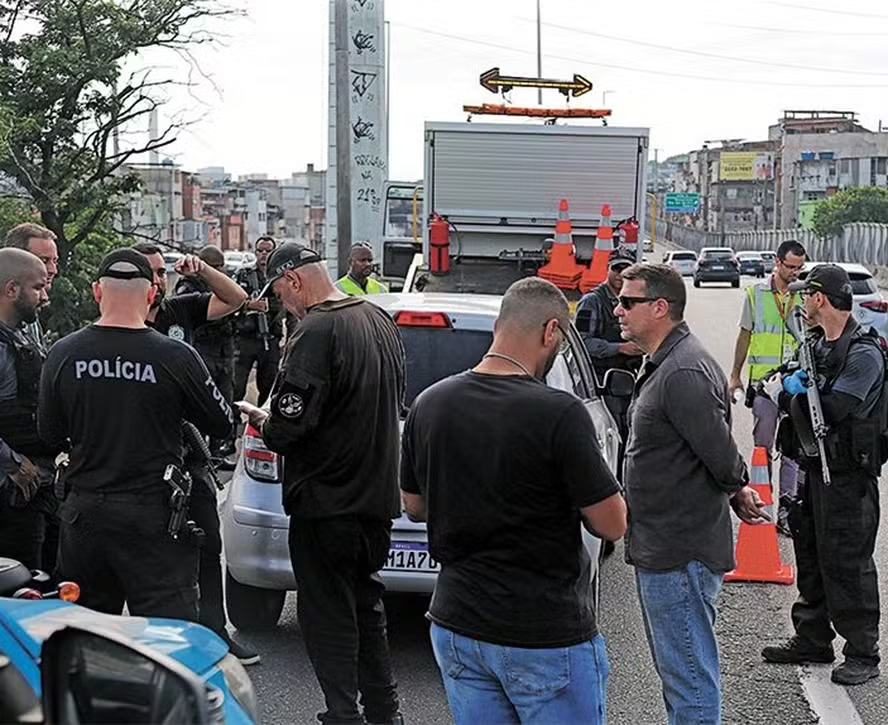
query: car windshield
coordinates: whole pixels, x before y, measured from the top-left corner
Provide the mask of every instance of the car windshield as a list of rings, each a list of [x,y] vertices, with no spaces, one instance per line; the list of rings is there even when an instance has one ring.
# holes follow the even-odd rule
[[[410,406],[418,394],[431,385],[444,378],[469,369],[475,366],[490,347],[492,340],[492,332],[488,331],[424,327],[406,327],[399,328],[405,349],[407,364],[406,376],[407,380],[406,404]]]

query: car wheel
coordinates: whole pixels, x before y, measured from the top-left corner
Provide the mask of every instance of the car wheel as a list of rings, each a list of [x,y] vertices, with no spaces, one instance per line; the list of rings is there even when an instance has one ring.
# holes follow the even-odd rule
[[[700,280],[696,278],[695,277],[693,283],[695,288],[700,288],[701,284]]]
[[[273,629],[278,623],[286,598],[286,591],[264,589],[239,583],[226,569],[226,584],[225,589],[227,610],[230,622],[239,630],[264,630]]]
[[[737,280],[733,280],[730,285],[734,288],[739,288],[740,284],[740,280],[738,278]]]

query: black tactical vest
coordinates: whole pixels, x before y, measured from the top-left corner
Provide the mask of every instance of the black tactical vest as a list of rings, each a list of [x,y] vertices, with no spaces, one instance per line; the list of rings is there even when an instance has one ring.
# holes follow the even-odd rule
[[[0,403],[0,437],[15,451],[30,458],[51,456],[55,454],[40,441],[36,420],[40,377],[46,354],[41,344],[20,330],[13,330],[0,324],[0,344],[5,344],[14,359],[17,381],[17,395],[15,399]]]
[[[621,343],[626,341],[622,336],[618,318],[614,313],[615,306],[613,298],[605,284],[601,284],[590,293],[596,300],[599,310],[598,319],[602,329],[594,336],[612,343]],[[631,356],[618,353],[607,357],[593,357],[592,362],[599,380],[603,380],[604,373],[609,369],[615,368],[635,372],[639,369],[641,362],[641,356]]]

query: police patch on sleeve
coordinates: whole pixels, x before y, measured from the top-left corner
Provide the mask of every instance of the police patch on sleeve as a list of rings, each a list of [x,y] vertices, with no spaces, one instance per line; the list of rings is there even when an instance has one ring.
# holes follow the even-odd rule
[[[175,340],[180,341],[185,341],[185,332],[183,327],[179,325],[172,325],[168,330],[168,337]]]
[[[282,395],[279,399],[277,406],[280,415],[289,419],[294,419],[300,417],[304,410],[304,402],[302,397],[295,393],[290,392]]]

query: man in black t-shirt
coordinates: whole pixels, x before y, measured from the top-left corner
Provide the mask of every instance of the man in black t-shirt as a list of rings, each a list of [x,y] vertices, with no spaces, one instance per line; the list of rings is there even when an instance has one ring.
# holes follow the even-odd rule
[[[430,554],[442,565],[428,615],[432,622],[432,642],[456,725],[491,722],[562,722],[603,723],[607,669],[605,647],[597,626],[589,555],[583,543],[581,525],[610,541],[620,538],[626,529],[626,509],[617,483],[598,450],[593,422],[579,399],[542,383],[557,355],[570,319],[566,297],[553,285],[536,277],[514,283],[504,295],[491,349],[473,370],[445,379],[421,393],[412,406],[402,438],[401,485],[404,508],[413,520],[427,520]]]
[[[224,436],[233,425],[232,412],[194,349],[147,329],[144,321],[156,293],[151,268],[143,256],[130,249],[119,249],[104,257],[93,290],[102,314],[97,322],[57,342],[49,354],[41,378],[38,424],[43,441],[54,447],[70,444],[70,461],[66,482],[70,491],[58,513],[62,523],[58,567],[60,575],[82,585],[80,604],[106,613],[121,614],[125,602],[132,615],[197,619],[197,543],[183,531],[176,539],[168,533],[171,488],[163,480],[167,465],[182,466],[181,420],[190,420],[206,434]]]
[[[209,321],[218,320],[238,310],[246,302],[246,294],[235,282],[222,272],[206,264],[197,257],[187,256],[177,263],[175,269],[185,281],[196,278],[210,290],[167,297],[166,269],[160,247],[147,243],[140,243],[132,247],[145,256],[154,274],[154,284],[159,292],[149,311],[146,324],[168,337],[193,344],[195,331]],[[221,559],[222,545],[215,486],[206,465],[196,453],[188,450],[184,461],[196,483],[191,504],[191,515],[206,535],[200,554],[199,590],[200,598],[200,622],[211,629],[228,642],[232,653],[244,664],[259,663],[259,656],[255,651],[230,637],[226,628]]]
[[[299,623],[312,664],[325,695],[327,711],[318,717],[324,723],[401,723],[398,700],[389,654],[382,583],[377,573],[382,567],[390,549],[392,519],[399,515],[397,480],[398,432],[405,387],[404,355],[398,331],[391,318],[375,305],[337,290],[317,253],[295,242],[282,245],[270,258],[266,294],[271,288],[287,309],[302,320],[288,343],[285,359],[272,391],[270,412],[243,403],[241,409],[260,432],[268,448],[286,456],[284,470],[284,508],[291,517],[288,543],[299,594],[297,599]],[[357,704],[359,690],[364,711],[362,720]]]

